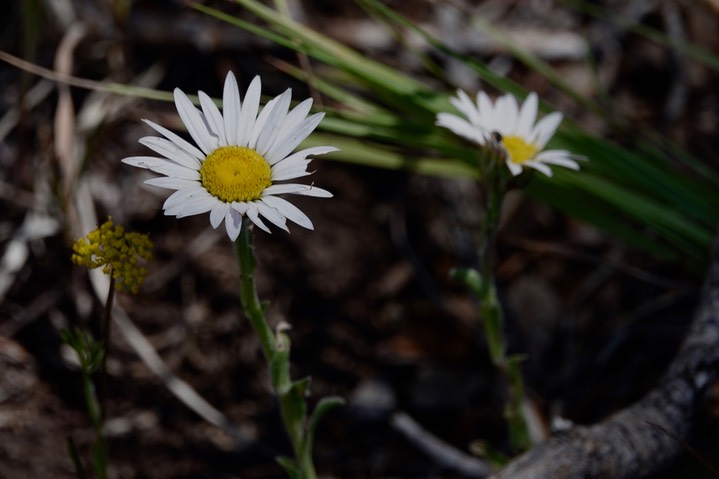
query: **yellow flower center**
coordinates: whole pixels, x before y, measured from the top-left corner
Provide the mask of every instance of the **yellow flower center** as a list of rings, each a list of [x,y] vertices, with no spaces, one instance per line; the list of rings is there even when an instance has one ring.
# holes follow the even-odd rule
[[[510,161],[520,164],[532,159],[538,151],[538,148],[532,144],[527,142],[523,138],[516,136],[508,136],[502,138],[502,142],[508,154]]]
[[[236,146],[222,146],[210,153],[202,164],[200,171],[202,184],[207,191],[217,198],[225,202],[236,202],[258,200],[265,189],[271,185],[271,167],[264,157],[251,148]]]

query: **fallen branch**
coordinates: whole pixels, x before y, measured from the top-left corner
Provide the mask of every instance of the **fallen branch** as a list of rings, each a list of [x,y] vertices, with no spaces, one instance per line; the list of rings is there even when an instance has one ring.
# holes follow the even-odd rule
[[[692,326],[679,353],[656,388],[635,404],[615,414],[603,422],[590,426],[580,426],[556,435],[544,443],[533,448],[513,461],[491,478],[496,479],[581,479],[589,478],[634,479],[660,471],[673,461],[684,449],[696,425],[708,415],[707,400],[719,378],[719,239],[714,246],[712,262],[704,287],[701,301]]]

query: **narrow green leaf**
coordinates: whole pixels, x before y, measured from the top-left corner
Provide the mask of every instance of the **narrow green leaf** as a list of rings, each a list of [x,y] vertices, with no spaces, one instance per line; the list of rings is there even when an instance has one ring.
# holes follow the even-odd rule
[[[86,479],[86,475],[82,461],[79,454],[75,443],[72,437],[68,436],[67,438],[68,448],[69,453],[74,465],[75,473],[77,479]]]
[[[278,456],[275,460],[284,470],[287,475],[292,479],[303,479],[299,468],[293,459],[285,456]]]
[[[480,272],[473,268],[455,268],[450,271],[450,277],[464,284],[476,297],[480,297],[482,289],[482,278]]]
[[[324,160],[342,161],[348,163],[393,170],[403,169],[421,174],[443,177],[461,177],[478,178],[478,173],[476,169],[462,162],[452,159],[442,159],[410,156],[406,153],[377,145],[346,138],[325,136],[317,133],[303,142],[304,147],[332,144],[341,150],[326,156]]]
[[[329,410],[344,405],[345,403],[344,399],[340,397],[332,396],[328,397],[322,398],[316,405],[309,420],[307,431],[307,435],[304,442],[302,454],[309,455],[311,453],[317,428],[321,420]]]

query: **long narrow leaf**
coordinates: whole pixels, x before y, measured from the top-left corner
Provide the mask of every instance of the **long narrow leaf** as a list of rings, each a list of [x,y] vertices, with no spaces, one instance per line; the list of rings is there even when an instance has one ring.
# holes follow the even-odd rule
[[[269,29],[242,21],[205,7],[195,7],[286,47],[306,54],[331,68],[318,68],[314,82],[319,91],[340,103],[347,102],[348,108],[324,107],[328,115],[320,127],[335,137],[320,140],[338,146],[344,150],[332,157],[342,161],[389,169],[404,168],[426,174],[449,176],[456,174],[477,177],[473,163],[477,148],[433,127],[436,112],[451,111],[447,96],[435,93],[414,78],[395,70],[292,20],[279,15],[255,0],[235,0],[267,23]],[[647,134],[641,151],[631,152],[605,140],[588,135],[569,120],[551,142],[550,147],[565,148],[590,158],[580,174],[560,172],[551,179],[537,176],[529,192],[572,214],[593,222],[609,232],[664,256],[682,252],[701,262],[719,217],[719,182],[716,174],[671,145]],[[522,96],[526,93],[517,85],[494,74],[477,60],[462,56],[376,0],[359,0],[366,6],[375,9],[389,21],[420,34],[431,47],[466,62],[488,83]],[[663,151],[675,151],[679,163],[707,175],[680,175]],[[550,68],[525,56],[524,60],[545,75],[554,75]],[[285,65],[283,69],[298,77],[301,73]],[[642,241],[657,234],[662,241]]]

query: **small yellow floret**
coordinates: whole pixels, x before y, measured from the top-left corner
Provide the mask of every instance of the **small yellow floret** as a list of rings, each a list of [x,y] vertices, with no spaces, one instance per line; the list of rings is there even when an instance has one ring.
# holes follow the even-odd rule
[[[538,148],[532,144],[527,142],[523,138],[516,136],[508,136],[502,138],[502,142],[506,150],[510,160],[514,163],[521,164],[533,158],[538,153]]]
[[[202,184],[207,191],[217,198],[225,202],[234,202],[251,201],[259,199],[262,193],[271,183],[271,167],[264,157],[251,148],[236,146],[224,146],[218,148],[209,154],[203,163],[200,172]]]
[[[122,226],[114,226],[110,218],[104,224],[89,233],[86,237],[77,239],[73,246],[73,254],[71,258],[74,263],[93,269],[102,266],[105,274],[112,275],[119,290],[137,293],[147,274],[147,269],[138,265],[138,256],[146,262],[152,259],[152,243],[147,235],[138,233],[126,233]]]

